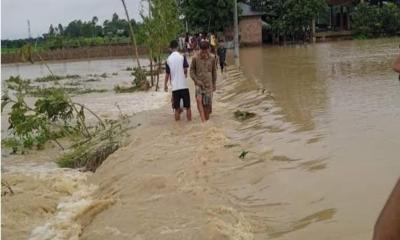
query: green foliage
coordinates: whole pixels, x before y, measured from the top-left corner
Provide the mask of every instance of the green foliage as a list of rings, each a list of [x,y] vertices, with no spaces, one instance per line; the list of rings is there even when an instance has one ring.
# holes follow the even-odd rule
[[[22,80],[19,76],[15,77],[12,76],[5,81],[6,85],[6,89],[2,95],[2,112],[7,104],[11,105],[8,119],[9,125],[10,136],[2,142],[3,146],[10,148],[15,152],[23,152],[34,147],[38,149],[42,149],[47,141],[54,141],[58,138],[66,136],[77,135],[73,133],[79,132],[82,137],[91,137],[86,125],[84,106],[73,102],[65,89],[60,87],[42,88],[32,87],[29,80]],[[34,95],[38,97],[35,102],[33,107],[29,106],[25,100],[28,95]],[[15,98],[9,97],[7,89],[15,90]],[[104,128],[104,125],[97,115],[96,116]]]
[[[144,69],[138,68],[134,68],[133,73],[134,78],[133,83],[136,87],[142,90],[148,90],[150,87],[148,82],[147,79],[146,71]]]
[[[23,62],[24,61],[28,61],[32,63],[33,63],[32,54],[33,56],[32,51],[32,45],[30,44],[26,44],[20,48],[19,54]]]
[[[111,141],[105,141],[98,144],[91,146],[91,142],[84,144],[73,149],[60,157],[56,162],[60,167],[67,168],[79,168],[84,167],[90,171],[95,171],[108,156],[114,152],[119,148],[119,142]]]
[[[114,87],[114,91],[117,93],[131,93],[136,91],[140,89],[136,86],[130,86],[128,87],[117,85]]]
[[[49,76],[39,77],[34,80],[36,82],[47,82],[60,80],[65,78],[64,76],[52,75],[47,75]]]
[[[60,90],[66,93],[73,95],[79,95],[91,93],[100,93],[107,92],[107,89],[96,89],[90,88],[70,87],[43,87],[45,88],[37,87],[31,87],[29,91],[28,92],[29,95],[35,97],[45,97],[49,95],[54,91]]]
[[[141,11],[141,17],[143,21],[141,34],[149,51],[149,56],[151,63],[158,62],[158,70],[156,71],[157,77],[161,70],[161,65],[160,63],[164,52],[170,41],[177,38],[178,34],[182,28],[182,22],[179,20],[178,7],[176,0],[148,0],[148,13],[145,13],[143,9]],[[134,84],[138,86],[142,89],[147,89],[150,87],[146,79],[147,73],[143,70],[134,69],[133,74],[135,77]],[[151,73],[151,81],[153,85],[153,76]],[[158,88],[158,83],[156,89]]]
[[[97,46],[117,44],[125,44],[129,43],[129,28],[128,21],[120,18],[115,12],[112,16],[111,20],[106,20],[100,25],[96,16],[94,16],[91,21],[74,20],[66,25],[66,26],[51,24],[49,28],[49,32],[40,37],[33,39],[1,40],[2,54],[20,52],[21,47],[29,43],[35,42],[35,49],[42,51],[52,50],[66,48],[73,48],[91,46]],[[137,23],[133,18],[130,21],[135,32],[140,32],[141,27],[141,23]],[[144,43],[143,37],[139,37],[139,43]]]
[[[18,76],[10,76],[9,79],[6,80],[7,89],[24,91],[26,93],[28,88],[30,85],[30,80],[24,80]]]
[[[240,159],[244,159],[249,152],[249,151],[242,150],[239,156]]]
[[[397,35],[400,31],[400,8],[398,5],[391,3],[383,4],[381,7],[376,5],[372,5],[365,3],[357,6],[353,15],[353,28],[354,32],[358,38],[367,38],[383,36],[392,36]]]
[[[11,147],[14,153],[15,152],[22,149],[32,149],[34,146],[38,149],[42,149],[44,145],[49,139],[50,135],[50,131],[48,127],[48,123],[46,117],[40,114],[36,114],[26,103],[23,98],[19,97],[16,102],[15,100],[11,107],[11,111],[9,115],[9,128],[11,131],[12,137],[8,139],[4,142],[5,146]]]
[[[156,37],[161,47],[166,47],[172,39],[176,39],[178,34],[181,30],[183,25],[179,18],[178,11],[178,7],[175,0],[152,0],[151,3],[151,10],[150,8],[151,15],[150,19],[147,19],[150,23],[150,27],[154,27],[154,29],[148,29],[150,34]],[[143,20],[146,19],[142,16]],[[159,54],[162,54],[162,50]]]
[[[73,107],[70,103],[69,99],[66,95],[62,89],[55,89],[52,91],[50,91],[46,98],[42,98],[37,100],[35,104],[36,110],[37,113],[46,115],[49,120],[52,121],[62,120],[65,122],[69,120],[73,117]]]
[[[134,79],[132,83],[132,86],[126,87],[118,85],[117,84],[114,88],[114,91],[117,93],[127,93],[134,92],[138,90],[147,90],[151,87],[150,86],[147,80],[148,71],[145,70],[141,68],[133,68],[132,76],[134,76]]]
[[[308,40],[311,35],[311,24],[313,19],[321,12],[326,11],[328,6],[325,0],[250,0],[250,4],[254,10],[261,11],[266,14],[265,19],[271,26],[272,33],[277,41],[296,40]]]
[[[61,167],[78,168],[85,167],[85,170],[91,171],[95,171],[108,156],[117,150],[120,146],[127,130],[133,128],[128,126],[129,120],[125,118],[121,117],[121,120],[110,120],[105,122],[107,127],[97,133],[93,138],[76,143],[73,148],[62,155],[56,162]],[[137,127],[141,125],[139,124]]]
[[[197,32],[222,31],[226,27],[232,26],[233,20],[233,0],[182,0],[180,6],[182,12],[186,18],[191,29]]]

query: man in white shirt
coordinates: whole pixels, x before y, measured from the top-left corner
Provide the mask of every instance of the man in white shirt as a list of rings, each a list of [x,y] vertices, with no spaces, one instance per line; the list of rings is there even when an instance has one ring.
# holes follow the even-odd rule
[[[174,39],[170,44],[171,53],[167,59],[166,66],[165,85],[164,86],[166,93],[168,90],[168,80],[171,79],[172,95],[172,106],[175,112],[175,120],[178,121],[180,120],[180,115],[184,109],[181,109],[181,101],[183,102],[183,106],[186,110],[186,116],[188,121],[191,121],[190,95],[188,87],[187,78],[187,69],[189,65],[185,57],[181,55],[178,51],[179,43]]]

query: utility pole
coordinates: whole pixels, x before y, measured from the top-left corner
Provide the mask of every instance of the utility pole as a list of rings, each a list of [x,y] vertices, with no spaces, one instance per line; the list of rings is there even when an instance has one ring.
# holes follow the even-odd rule
[[[233,0],[234,2],[234,57],[236,66],[238,67],[240,66],[239,53],[239,36],[238,19],[238,13],[237,0]]]
[[[27,22],[28,28],[28,38],[31,39],[32,39],[31,30],[30,21],[28,18]]]

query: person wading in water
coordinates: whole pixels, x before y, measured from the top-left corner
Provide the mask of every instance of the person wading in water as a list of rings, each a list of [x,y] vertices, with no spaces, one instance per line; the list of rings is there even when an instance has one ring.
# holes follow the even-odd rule
[[[205,41],[200,41],[200,52],[196,55],[192,59],[190,71],[190,75],[195,84],[195,88],[196,100],[199,112],[202,122],[207,121],[212,111],[212,99],[213,93],[216,89],[216,81],[217,77],[216,66],[216,61],[214,56],[209,53],[209,43]]]
[[[222,74],[224,69],[226,57],[226,51],[227,51],[224,44],[224,41],[221,39],[219,43],[217,51],[221,72]]]
[[[191,121],[192,115],[191,116],[190,99],[190,95],[187,82],[187,69],[189,66],[186,57],[182,56],[178,51],[178,42],[174,39],[170,44],[170,49],[172,53],[168,56],[166,63],[166,70],[164,90],[167,92],[168,90],[168,80],[171,79],[172,93],[172,105],[175,112],[175,120],[178,121],[180,120],[180,115],[182,111],[180,104],[183,100],[183,106],[186,110],[187,121]]]

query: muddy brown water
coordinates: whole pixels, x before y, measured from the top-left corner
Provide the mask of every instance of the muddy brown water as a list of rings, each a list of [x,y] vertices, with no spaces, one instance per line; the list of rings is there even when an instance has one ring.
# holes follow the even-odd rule
[[[89,183],[100,189],[89,196],[94,201],[88,207],[84,204],[70,221],[79,225],[72,228],[65,225],[69,232],[79,233],[81,239],[302,239],[332,239],[353,240],[370,239],[374,223],[389,193],[400,173],[399,149],[400,143],[400,83],[390,66],[398,51],[399,38],[362,41],[351,41],[301,46],[241,48],[241,72],[232,68],[223,76],[219,76],[214,112],[209,123],[201,125],[195,109],[193,122],[174,123],[169,106],[156,110],[136,114],[133,119],[143,125],[132,133],[130,143],[109,157],[90,179]],[[256,117],[242,122],[234,121],[232,113],[238,109],[256,113]],[[109,73],[125,67],[111,60],[103,63]],[[89,95],[81,100],[90,103],[96,100]],[[243,150],[249,152],[243,160],[237,157]],[[79,71],[61,71],[62,74],[79,74]],[[168,102],[162,95],[158,101]],[[121,72],[114,80],[126,74]],[[58,197],[52,203],[55,207]],[[21,76],[25,70],[19,69]],[[18,232],[18,223],[14,227]]]
[[[377,216],[394,184],[400,175],[400,83],[397,75],[391,69],[393,60],[400,52],[398,48],[400,39],[392,39],[361,41],[348,41],[302,46],[249,48],[241,50],[241,68],[250,80],[255,80],[257,84],[251,88],[245,83],[235,85],[236,91],[240,93],[226,100],[258,114],[257,118],[246,122],[238,131],[233,133],[234,137],[246,143],[253,152],[266,152],[272,155],[272,161],[267,163],[258,163],[258,168],[274,169],[272,174],[265,174],[259,182],[245,193],[241,192],[241,198],[250,204],[268,204],[257,213],[258,217],[262,217],[274,224],[287,226],[269,236],[279,239],[369,239]]]
[[[399,151],[400,141],[400,83],[391,69],[392,60],[398,53],[398,38],[368,41],[353,41],[301,46],[251,48],[241,49],[241,72],[231,68],[218,81],[215,108],[210,122],[201,126],[196,113],[192,123],[173,123],[170,110],[164,109],[145,116],[149,120],[143,128],[138,129],[132,143],[109,158],[96,172],[94,180],[100,187],[100,196],[114,196],[119,202],[96,216],[85,229],[82,238],[86,240],[97,239],[273,239],[332,239],[353,240],[370,239],[377,216],[400,173]],[[233,120],[233,112],[239,109],[256,113],[256,117],[240,123]],[[244,150],[247,154],[242,160],[237,156]]]

